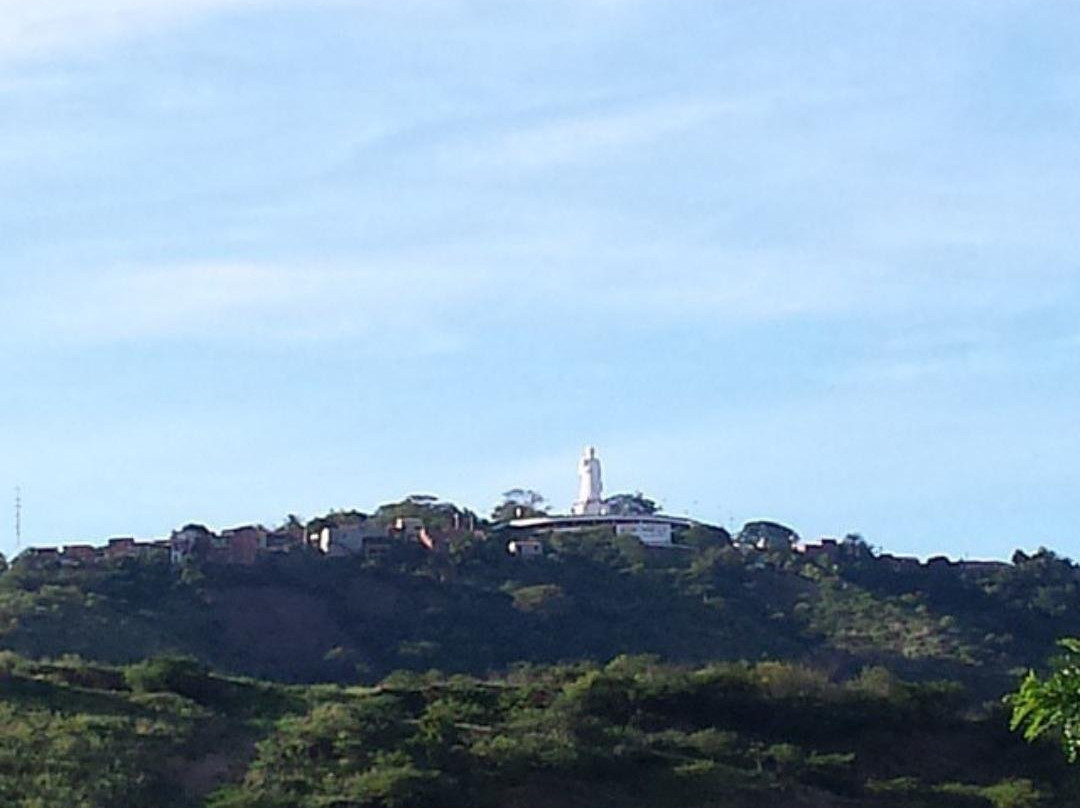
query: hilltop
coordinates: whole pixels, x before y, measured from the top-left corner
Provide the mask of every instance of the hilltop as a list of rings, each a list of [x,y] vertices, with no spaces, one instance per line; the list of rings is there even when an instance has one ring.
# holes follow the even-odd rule
[[[882,665],[908,679],[960,679],[991,698],[1013,685],[1017,670],[1043,663],[1059,636],[1080,633],[1080,588],[1075,564],[1048,551],[1016,555],[1012,563],[954,563],[938,558],[924,564],[876,554],[858,540],[800,552],[788,545],[734,545],[722,531],[688,531],[673,548],[648,547],[633,537],[597,530],[543,535],[544,555],[528,560],[507,554],[505,535],[465,531],[434,550],[408,536],[378,543],[379,552],[328,556],[310,549],[261,555],[245,565],[188,560],[176,565],[162,554],[69,564],[24,555],[0,579],[0,645],[35,658],[70,654],[117,665],[161,653],[190,653],[222,670],[284,681],[370,682],[396,669],[439,670],[479,675],[506,670],[517,662],[549,663],[610,659],[620,654],[652,654],[676,663],[769,658],[811,663],[837,680],[856,675],[866,665]]]
[[[373,518],[352,512],[330,514],[293,532],[304,538],[272,544],[252,528],[218,534],[188,525],[164,543],[113,542],[101,550],[23,554],[0,573],[0,683],[0,801],[25,808],[77,804],[90,808],[433,808],[437,806],[735,808],[781,804],[801,808],[1066,808],[1080,800],[1079,776],[1050,745],[1030,747],[1009,732],[1001,696],[1016,685],[1019,670],[1044,663],[1059,636],[1080,634],[1080,590],[1076,565],[1046,549],[1002,563],[905,560],[876,552],[856,537],[804,546],[783,526],[754,522],[736,536],[695,524],[658,547],[604,527],[517,533],[433,503],[411,503]]]

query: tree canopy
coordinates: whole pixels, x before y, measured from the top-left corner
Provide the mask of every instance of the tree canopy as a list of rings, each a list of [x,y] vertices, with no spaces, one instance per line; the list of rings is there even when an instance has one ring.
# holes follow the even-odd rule
[[[502,500],[492,511],[492,521],[505,521],[517,518],[525,518],[546,515],[548,509],[545,497],[535,490],[522,488],[513,488],[503,493]]]
[[[646,496],[641,491],[631,493],[624,493],[616,494],[606,499],[604,503],[609,513],[614,515],[637,516],[651,515],[659,511],[659,505],[652,499]]]
[[[1059,643],[1064,652],[1052,662],[1052,671],[1043,679],[1033,671],[1028,672],[1016,693],[1009,698],[1012,708],[1011,726],[1015,730],[1021,730],[1026,740],[1032,741],[1049,734],[1056,735],[1069,761],[1076,762],[1080,757],[1080,638],[1063,638]]]

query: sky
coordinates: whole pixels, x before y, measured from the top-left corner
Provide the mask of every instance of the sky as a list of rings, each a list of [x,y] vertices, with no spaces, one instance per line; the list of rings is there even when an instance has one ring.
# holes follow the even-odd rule
[[[576,494],[576,462],[585,444],[599,448],[608,492],[643,490],[671,513],[734,526],[762,517],[790,524],[807,539],[856,531],[887,552],[1006,559],[1016,547],[1080,555],[1080,227],[1080,52],[1075,47],[1080,5],[1070,1],[964,0],[394,0],[0,0],[0,553],[14,553],[14,489],[22,489],[23,546],[163,535],[192,520],[219,528],[354,507],[365,511],[412,493],[433,493],[486,514],[508,488],[533,487],[564,511]]]

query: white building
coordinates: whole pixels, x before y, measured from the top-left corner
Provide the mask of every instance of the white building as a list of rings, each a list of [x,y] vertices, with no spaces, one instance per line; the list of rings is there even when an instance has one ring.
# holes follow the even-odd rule
[[[349,525],[345,526],[328,526],[310,535],[310,543],[324,555],[333,556],[339,556],[354,555],[362,553],[364,548],[365,532],[362,525]]]
[[[572,507],[570,515],[546,515],[511,519],[500,524],[495,529],[509,531],[514,537],[507,547],[510,552],[522,558],[524,545],[531,535],[541,531],[557,533],[607,529],[618,535],[633,536],[648,547],[679,547],[673,543],[673,532],[681,530],[688,530],[702,524],[692,519],[655,514],[625,515],[609,513],[602,497],[603,491],[600,462],[595,449],[591,446],[586,448],[578,466],[579,482],[579,497]]]
[[[661,522],[645,522],[639,521],[625,522],[616,523],[615,530],[617,535],[628,535],[636,537],[644,544],[650,546],[672,546],[672,523],[667,521]]]

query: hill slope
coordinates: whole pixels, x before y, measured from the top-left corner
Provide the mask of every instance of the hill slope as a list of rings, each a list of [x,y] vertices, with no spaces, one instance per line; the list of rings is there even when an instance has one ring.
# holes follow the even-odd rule
[[[255,566],[188,569],[181,574],[165,565],[132,561],[87,568],[41,568],[19,563],[0,577],[0,646],[37,658],[72,653],[103,662],[127,663],[160,653],[190,653],[222,670],[286,681],[373,681],[398,668],[481,674],[508,669],[513,663],[606,660],[621,654],[652,654],[676,662],[774,658],[809,662],[836,678],[850,677],[867,665],[883,665],[909,679],[960,679],[988,698],[1013,685],[1017,669],[1043,663],[1057,637],[1080,633],[1080,596],[1074,564],[1047,552],[999,568],[940,564],[898,570],[890,561],[865,554],[835,563],[784,553],[746,555],[728,547],[652,551],[630,540],[597,535],[552,537],[546,559],[525,563],[509,558],[495,542],[475,542],[441,558],[406,545],[378,562],[297,555],[267,560]]]
[[[880,668],[840,687],[808,669],[779,663],[712,665],[696,669],[665,667],[647,659],[622,657],[609,664],[532,668],[494,679],[397,674],[374,688],[280,685],[215,676],[189,660],[156,660],[121,669],[80,663],[35,663],[6,653],[0,660],[0,803],[21,808],[77,805],[86,808],[288,808],[405,806],[455,808],[564,806],[719,808],[782,805],[798,808],[1066,808],[1080,799],[1080,779],[1052,750],[1028,747],[1007,732],[1000,709],[972,715],[956,686],[903,684]]]

